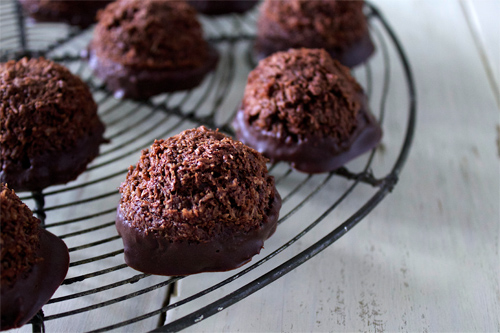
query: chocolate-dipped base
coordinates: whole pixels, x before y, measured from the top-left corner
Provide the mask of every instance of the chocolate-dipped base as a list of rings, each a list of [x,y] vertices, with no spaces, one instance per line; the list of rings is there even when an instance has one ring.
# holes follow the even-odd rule
[[[356,157],[376,147],[380,141],[382,136],[382,130],[375,118],[368,110],[365,101],[359,111],[357,117],[357,127],[351,135],[349,139],[339,144],[333,138],[318,138],[312,137],[303,139],[296,142],[285,137],[280,138],[271,132],[257,130],[246,122],[243,110],[239,110],[233,122],[237,139],[258,151],[273,161],[286,161],[291,163],[291,166],[297,170],[307,173],[320,173],[332,171],[337,169]]]
[[[198,68],[173,69],[150,68],[152,69],[140,69],[129,66],[125,66],[121,64],[105,58],[98,57],[91,47],[85,56],[88,57],[89,65],[93,70],[95,75],[104,81],[108,90],[113,91],[116,98],[122,98],[145,99],[160,93],[187,90],[198,86],[202,81],[207,73],[215,69],[219,58],[218,52],[214,47],[209,47],[209,53],[204,64]]]
[[[81,139],[77,143],[74,147],[69,147],[64,150],[40,152],[37,156],[30,157],[28,166],[22,163],[5,165],[0,171],[0,182],[9,184],[9,187],[17,191],[40,191],[49,186],[59,184],[63,184],[75,179],[86,169],[88,163],[94,159],[99,153],[99,145],[104,142],[103,135],[105,128],[100,122],[91,132],[89,136]]]
[[[68,250],[64,242],[48,231],[40,229],[40,247],[37,252],[37,256],[43,259],[39,262],[34,264],[31,270],[16,281],[14,285],[1,288],[1,320],[0,329],[3,330],[20,327],[29,321],[42,307],[51,297],[64,279],[67,273],[69,265],[69,257]]]
[[[281,198],[275,189],[275,196],[268,213],[267,220],[262,222],[260,227],[247,233],[228,234],[215,236],[211,241],[206,243],[172,242],[154,234],[147,234],[137,228],[132,228],[125,219],[119,205],[116,220],[116,227],[123,240],[126,264],[131,267],[145,273],[170,276],[194,274],[204,272],[226,271],[237,268],[250,261],[253,256],[259,253],[264,243],[276,230],[281,204]]]
[[[320,46],[306,46],[312,48],[324,48],[329,53],[332,58],[337,60],[344,65],[351,68],[361,64],[368,60],[374,52],[375,48],[368,31],[361,39],[349,45],[347,45],[341,48],[327,48]],[[302,47],[302,45],[292,45],[287,43],[285,38],[283,41],[277,41],[273,39],[259,38],[256,41],[254,49],[257,60],[261,60],[274,53],[280,51],[285,51],[291,48],[295,48]]]
[[[188,0],[188,3],[194,7],[197,11],[206,15],[222,15],[232,13],[243,13],[253,8],[258,2],[258,0]]]

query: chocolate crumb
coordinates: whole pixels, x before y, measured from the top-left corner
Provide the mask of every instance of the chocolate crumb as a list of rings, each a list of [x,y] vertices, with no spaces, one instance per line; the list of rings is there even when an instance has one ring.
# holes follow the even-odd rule
[[[180,242],[184,241],[196,243],[208,242],[214,237],[229,237],[236,232],[241,234],[257,228],[266,223],[271,204],[275,199],[274,178],[267,173],[266,160],[260,153],[217,131],[210,130],[202,126],[196,129],[188,130],[165,140],[156,140],[150,149],[143,150],[139,161],[135,167],[130,167],[126,180],[120,187],[121,198],[120,208],[131,227],[143,230],[145,234],[154,233],[173,242]]]
[[[107,59],[125,66],[130,66],[136,68],[159,68],[164,69],[193,68],[202,66],[209,53],[208,43],[203,39],[203,34],[200,23],[198,22],[195,9],[183,1],[131,0],[119,0],[109,5],[103,10],[98,13],[98,23],[96,27],[91,47],[95,52],[97,57]]]
[[[321,0],[317,1],[288,0],[265,0],[262,6],[258,23],[258,43],[274,44],[274,48],[282,50],[301,47],[312,48],[343,49],[361,39],[368,31],[367,22],[362,10],[365,2],[361,1]]]
[[[350,74],[349,69],[335,60],[323,49],[291,49],[285,52],[277,52],[261,61],[249,75],[241,107],[233,120],[236,136],[239,140],[257,150],[272,161],[289,161],[292,167],[302,172],[313,173],[329,172],[337,169],[356,157],[376,147],[382,136],[382,130],[374,117],[369,110],[367,98],[360,86]]]
[[[308,137],[331,137],[340,142],[347,139],[357,126],[357,113],[360,108],[360,94],[363,90],[351,75],[348,69],[330,57],[326,51],[318,49],[294,49],[286,52],[279,52],[261,61],[255,69],[249,74],[242,104],[242,108],[245,113],[245,120],[253,127],[273,133],[276,137],[288,137],[296,142]]]
[[[40,221],[34,217],[31,211],[19,198],[14,191],[8,188],[6,184],[0,182],[0,201],[1,207],[0,211],[1,231],[0,247],[1,257],[1,284],[2,288],[12,286],[17,278],[28,272],[35,263],[43,260],[37,257],[37,251],[39,247],[39,227]]]
[[[48,151],[56,152],[76,145],[79,139],[87,136],[97,128],[103,128],[97,114],[97,108],[90,91],[83,81],[63,66],[43,58],[35,59],[23,59],[0,64],[0,166],[4,170],[16,165],[28,170],[30,166],[30,159]]]

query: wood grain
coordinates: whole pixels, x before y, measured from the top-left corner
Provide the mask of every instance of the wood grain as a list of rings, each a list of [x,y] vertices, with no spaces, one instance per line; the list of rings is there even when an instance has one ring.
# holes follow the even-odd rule
[[[192,332],[242,332],[411,331],[429,332],[444,331],[500,331],[499,248],[499,190],[499,159],[497,145],[498,107],[477,47],[458,1],[381,1],[374,1],[395,29],[408,54],[416,77],[418,96],[418,121],[417,134],[410,157],[395,191],[358,226],[339,241],[316,257],[268,287],[216,315],[188,328]],[[490,24],[492,15],[485,7],[497,8],[498,2],[475,1],[474,6],[480,22]],[[485,27],[479,31],[489,43],[493,60],[498,55],[494,41],[499,39],[498,30]],[[384,140],[390,140],[397,129],[389,126]],[[183,284],[181,291],[189,292],[191,286]],[[397,106],[397,99],[389,107]]]

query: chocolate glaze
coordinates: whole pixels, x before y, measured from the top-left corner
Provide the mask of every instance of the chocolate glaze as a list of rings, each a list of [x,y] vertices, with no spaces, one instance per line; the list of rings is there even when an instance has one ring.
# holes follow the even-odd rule
[[[367,107],[366,97],[361,97],[362,102],[362,106],[358,113],[357,117],[358,123],[356,128],[349,139],[339,144],[334,140],[328,137],[324,138],[309,137],[295,142],[285,137],[278,137],[271,132],[257,130],[251,126],[245,121],[244,111],[240,109],[237,114],[233,122],[237,138],[244,143],[258,151],[273,161],[285,161],[290,162],[292,167],[300,171],[308,173],[319,173],[332,171],[340,167],[352,159],[376,147],[380,141],[382,136],[382,130],[378,123]]]
[[[253,8],[259,1],[257,0],[188,0],[187,2],[195,8],[199,12],[208,15],[220,15],[232,13],[243,13]]]
[[[40,246],[37,255],[44,259],[39,262],[35,263],[30,271],[16,281],[14,285],[1,288],[1,320],[0,329],[3,330],[20,327],[29,321],[38,311],[51,297],[64,279],[67,273],[69,265],[69,257],[68,250],[64,242],[50,232],[40,228]]]
[[[200,243],[181,242],[170,241],[151,233],[147,234],[137,228],[132,228],[124,218],[119,205],[116,220],[116,227],[123,240],[125,253],[125,262],[131,267],[140,271],[151,274],[174,276],[175,275],[185,275],[206,272],[225,271],[237,268],[250,261],[253,256],[259,253],[264,243],[276,230],[281,204],[281,198],[275,189],[275,196],[268,213],[266,220],[262,221],[261,226],[248,233],[239,233],[227,235],[219,235],[208,242]]]
[[[374,45],[368,32],[360,39],[343,48],[324,48],[330,55],[334,59],[338,60],[344,65],[351,68],[361,64],[364,62],[374,53],[375,49]],[[280,51],[285,51],[291,48],[302,47],[299,45],[291,45],[293,44],[283,45],[272,40],[261,38],[256,41],[254,49],[257,60],[261,60],[274,53]]]
[[[63,184],[75,179],[86,169],[88,163],[94,159],[99,153],[99,146],[104,140],[102,135],[105,129],[103,124],[99,122],[89,136],[81,139],[77,139],[77,145],[63,150],[49,151],[45,151],[29,158],[30,164],[28,168],[24,168],[22,164],[7,164],[0,169],[0,182],[7,183],[9,187],[17,191],[38,191],[55,184]]]
[[[203,66],[194,68],[182,68],[174,70],[168,69],[141,69],[123,65],[114,61],[96,56],[95,52],[91,49],[83,56],[88,56],[89,65],[93,70],[95,75],[105,82],[107,89],[113,91],[116,98],[127,97],[125,98],[144,99],[164,92],[168,92],[191,89],[199,85],[207,73],[213,70],[216,66],[219,58],[218,51],[209,45],[208,55]]]

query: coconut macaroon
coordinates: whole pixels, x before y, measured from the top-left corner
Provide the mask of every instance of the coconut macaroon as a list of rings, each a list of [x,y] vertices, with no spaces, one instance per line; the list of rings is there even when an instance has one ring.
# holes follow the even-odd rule
[[[1,278],[1,317],[0,330],[5,330],[20,327],[29,321],[50,298],[64,279],[68,270],[69,260],[68,250],[64,242],[49,232],[40,227],[40,220],[34,217],[31,211],[6,184],[0,182],[0,210],[1,236],[0,240],[1,266],[0,274]]]
[[[292,49],[286,52],[279,52],[261,61],[249,75],[241,106],[233,123],[239,140],[260,152],[273,161],[288,161],[295,169],[309,173],[317,173],[335,170],[357,156],[375,147],[380,141],[382,134],[381,128],[368,108],[367,99],[361,87],[351,75],[349,69],[330,57],[326,51],[318,49]]]
[[[103,134],[105,129],[97,114],[97,106],[87,85],[79,78],[63,66],[43,58],[23,59],[0,64],[0,181],[6,183],[15,191],[39,191],[51,185],[63,184],[75,179],[85,170],[88,164],[98,155],[100,144],[104,142]]]
[[[96,22],[96,14],[99,9],[103,8],[112,1],[106,0],[18,0],[26,13],[38,22],[63,22],[72,25],[80,26],[81,28],[85,28]]]
[[[236,268],[249,261],[252,256],[259,253],[265,240],[273,234],[276,228],[281,201],[274,184],[274,178],[268,174],[265,158],[258,152],[219,132],[201,127],[185,131],[166,140],[157,140],[148,150],[144,150],[136,166],[130,168],[125,181],[120,188],[121,198],[118,208],[116,227],[123,240],[125,249],[125,261],[133,268],[148,273],[164,275],[183,275],[211,271],[224,271]]]
[[[200,84],[207,73],[214,69],[218,61],[218,52],[204,40],[201,26],[197,18],[196,10],[183,1],[133,0],[117,0],[99,13],[97,25],[88,52],[89,64],[95,75],[104,81],[108,89],[114,92],[116,97],[126,97],[138,99],[144,99],[160,93],[190,89]]]
[[[285,51],[291,48],[323,48],[335,59],[339,60],[344,66],[353,67],[366,61],[373,53],[375,49],[370,37],[366,18],[363,12],[364,1],[324,0],[265,0],[261,8],[257,26],[258,27],[255,50],[260,60],[278,51]]]

